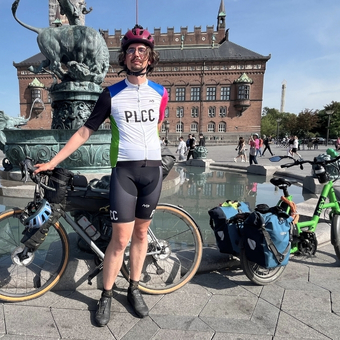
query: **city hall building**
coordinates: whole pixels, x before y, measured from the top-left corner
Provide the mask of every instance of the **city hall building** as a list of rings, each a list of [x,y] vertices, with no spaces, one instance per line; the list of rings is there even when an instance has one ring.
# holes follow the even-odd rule
[[[154,28],[153,33],[156,49],[160,55],[160,61],[148,78],[163,85],[169,93],[169,101],[166,110],[166,116],[162,129],[162,136],[167,136],[170,142],[176,143],[180,135],[186,139],[189,133],[197,135],[202,133],[208,143],[219,143],[236,142],[239,136],[245,137],[254,132],[260,132],[264,79],[266,64],[270,57],[261,55],[234,43],[229,40],[229,30],[226,26],[226,12],[223,0],[221,1],[217,14],[217,26],[207,26],[205,32],[199,27],[194,27],[194,31],[189,31],[187,27],[181,27],[179,32],[175,32],[173,28],[167,28],[167,33],[162,33],[160,28]],[[38,66],[45,57],[40,53],[18,63],[13,63],[16,68],[19,82],[20,112],[21,116],[31,119],[24,128],[33,129],[50,129],[53,115],[48,88],[53,84],[53,78],[49,73],[35,74],[28,70],[29,66]],[[117,58],[121,39],[125,32],[116,29],[112,35],[106,30],[99,30],[107,44],[110,54],[110,67],[102,86],[105,87],[113,84],[124,78],[124,73],[117,75],[121,69],[118,65]],[[67,20],[60,15],[57,0],[50,0],[49,19],[51,26],[58,24],[67,24]]]

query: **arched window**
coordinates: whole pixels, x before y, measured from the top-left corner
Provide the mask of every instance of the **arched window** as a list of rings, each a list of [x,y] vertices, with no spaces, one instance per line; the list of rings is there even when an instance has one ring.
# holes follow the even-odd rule
[[[179,133],[183,133],[184,129],[184,124],[182,122],[178,122],[176,125],[176,132]]]
[[[211,106],[210,108],[209,106],[208,113],[208,117],[212,118],[216,116],[216,107]]]
[[[218,132],[226,132],[226,123],[224,122],[220,122],[218,125]]]
[[[184,114],[184,108],[182,107],[177,107],[176,112],[176,117],[179,118],[183,118]]]
[[[214,122],[210,122],[209,124],[208,122],[208,128],[207,132],[215,132],[215,123]]]
[[[195,131],[197,134],[198,130],[198,124],[197,122],[193,122],[192,124],[191,122],[190,128],[190,132],[194,133]]]
[[[197,107],[192,107],[191,112],[191,117],[193,118],[197,118],[199,115],[199,108]]]
[[[220,107],[219,111],[219,115],[222,119],[223,118],[227,116],[227,107],[223,106],[224,107]]]

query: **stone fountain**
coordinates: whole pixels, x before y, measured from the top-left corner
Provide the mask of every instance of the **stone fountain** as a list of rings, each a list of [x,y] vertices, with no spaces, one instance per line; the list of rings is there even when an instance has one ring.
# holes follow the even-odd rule
[[[0,112],[0,148],[6,155],[3,163],[5,170],[17,169],[20,161],[27,156],[31,157],[37,162],[45,162],[52,158],[65,144],[77,129],[82,126],[90,114],[102,90],[101,84],[104,80],[109,67],[109,52],[106,44],[100,33],[92,28],[81,25],[80,15],[89,13],[84,2],[77,2],[77,6],[69,0],[58,0],[61,10],[68,18],[69,25],[63,25],[59,24],[54,27],[38,28],[25,24],[17,18],[16,13],[20,0],[16,0],[12,6],[12,12],[15,19],[22,26],[38,34],[37,40],[40,50],[46,58],[38,67],[29,67],[30,71],[36,73],[46,72],[54,76],[54,82],[49,89],[52,100],[53,116],[51,130],[23,130],[18,127],[27,123],[28,119],[8,117]],[[109,153],[111,134],[110,130],[99,130],[80,148],[60,165],[72,170],[94,170],[110,168]]]

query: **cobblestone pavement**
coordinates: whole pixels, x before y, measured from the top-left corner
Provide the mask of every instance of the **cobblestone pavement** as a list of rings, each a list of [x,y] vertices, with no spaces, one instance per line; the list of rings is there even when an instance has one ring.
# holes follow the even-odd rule
[[[313,258],[293,257],[278,282],[265,286],[256,286],[249,281],[234,261],[232,266],[228,266],[227,255],[221,254],[226,260],[226,268],[209,270],[196,275],[192,281],[176,292],[166,295],[145,295],[145,299],[150,309],[150,315],[144,319],[139,319],[134,315],[126,301],[127,282],[121,278],[117,281],[112,307],[110,323],[102,328],[95,327],[94,316],[100,291],[82,289],[61,291],[56,289],[35,300],[23,303],[2,303],[0,311],[0,338],[33,340],[42,339],[67,339],[71,340],[88,339],[125,339],[137,340],[147,339],[172,340],[176,339],[229,340],[237,340],[250,339],[255,340],[340,339],[340,287],[339,264],[332,245],[324,241]],[[247,164],[233,162],[234,146],[210,147],[208,157],[219,163],[242,166]],[[325,146],[319,150],[301,150],[302,157],[307,159],[325,151]],[[270,163],[267,157],[259,158],[259,164]],[[273,150],[275,154],[285,152],[274,145]],[[305,169],[300,176],[310,174],[310,169]],[[219,254],[215,248],[213,254]]]

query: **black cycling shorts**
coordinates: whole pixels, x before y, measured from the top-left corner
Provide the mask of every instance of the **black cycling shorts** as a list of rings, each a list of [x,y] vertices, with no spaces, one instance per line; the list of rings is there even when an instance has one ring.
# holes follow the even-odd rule
[[[120,162],[125,164],[122,167],[118,162],[116,167],[112,169],[110,188],[110,216],[112,223],[121,223],[134,221],[136,218],[148,220],[152,218],[155,209],[158,203],[162,186],[162,166],[141,166],[135,162]]]

